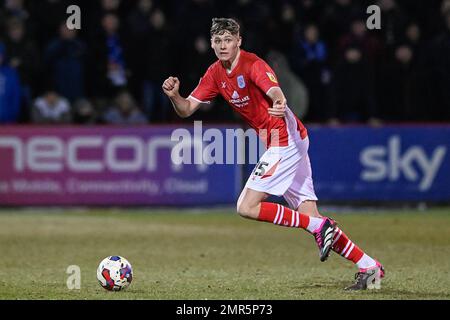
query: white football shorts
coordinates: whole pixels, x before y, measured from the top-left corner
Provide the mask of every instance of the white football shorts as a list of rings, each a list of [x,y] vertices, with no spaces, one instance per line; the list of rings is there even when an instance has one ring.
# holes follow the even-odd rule
[[[300,139],[290,142],[290,145],[285,147],[270,147],[262,156],[259,162],[255,167],[246,184],[245,187],[253,190],[277,196],[283,196],[291,209],[296,210],[301,203],[308,200],[317,201],[318,199],[315,194],[313,183],[311,166],[308,154],[309,142],[309,137],[302,140]]]

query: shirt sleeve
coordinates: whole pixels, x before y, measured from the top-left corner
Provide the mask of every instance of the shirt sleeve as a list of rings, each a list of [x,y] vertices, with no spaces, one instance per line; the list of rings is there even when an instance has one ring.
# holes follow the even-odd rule
[[[204,75],[200,80],[199,83],[189,96],[188,98],[191,98],[201,103],[210,103],[212,99],[216,97],[219,93],[216,83],[214,80],[213,71],[214,73],[212,66],[208,68],[208,69]]]
[[[262,60],[257,60],[252,66],[250,74],[250,79],[254,82],[256,86],[260,88],[263,92],[267,94],[271,88],[279,87],[278,80],[274,72],[267,63]]]

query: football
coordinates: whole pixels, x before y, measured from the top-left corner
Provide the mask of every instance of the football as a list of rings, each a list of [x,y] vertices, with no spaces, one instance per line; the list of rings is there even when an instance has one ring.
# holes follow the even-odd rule
[[[120,256],[109,256],[102,260],[99,265],[97,271],[97,278],[101,286],[107,290],[112,291],[118,291],[126,289],[131,283],[133,278],[133,273],[131,264],[124,258]]]

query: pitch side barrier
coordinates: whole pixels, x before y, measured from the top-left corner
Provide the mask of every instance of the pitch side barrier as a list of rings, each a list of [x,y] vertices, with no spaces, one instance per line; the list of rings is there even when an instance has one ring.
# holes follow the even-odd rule
[[[330,202],[351,202],[366,203],[381,202],[385,203],[424,202],[450,203],[450,125],[413,124],[409,125],[390,125],[374,128],[362,125],[331,127],[316,126],[308,125],[310,144],[309,156],[311,160],[315,190],[320,200]],[[247,167],[244,177],[248,176],[251,169]]]
[[[253,169],[264,149],[254,132],[234,125],[219,125],[203,126],[197,124],[181,128],[175,125],[131,127],[113,127],[109,126],[83,127],[0,126],[0,206],[62,205],[85,206],[188,206],[234,204],[243,185]],[[316,192],[321,200],[334,201],[411,201],[450,202],[450,125],[403,125],[369,128],[364,126],[334,127],[308,126],[310,142],[310,155]]]
[[[173,139],[172,135],[180,126],[158,126],[124,127],[103,126],[93,127],[74,127],[2,126],[0,130],[0,205],[19,206],[44,205],[105,206],[186,206],[230,204],[234,202],[241,188],[242,174],[242,166],[204,163],[201,157],[203,146],[201,133],[195,132],[193,127],[180,133],[190,133],[192,138],[182,141]],[[221,133],[230,128],[214,126],[215,133]],[[172,156],[174,147],[179,147],[180,154]],[[187,158],[192,159],[188,164],[179,161]]]

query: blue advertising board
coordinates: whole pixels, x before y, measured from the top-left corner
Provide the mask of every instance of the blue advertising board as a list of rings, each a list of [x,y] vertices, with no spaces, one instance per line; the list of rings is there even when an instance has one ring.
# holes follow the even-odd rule
[[[325,200],[356,200],[421,201],[450,201],[450,126],[415,126],[384,127],[380,128],[358,127],[328,128],[309,127],[310,145],[310,156],[313,169],[313,176],[316,192],[319,198]]]
[[[309,154],[311,161],[315,190],[319,200],[334,201],[421,201],[450,202],[450,125],[409,125],[407,126],[385,126],[378,128],[363,126],[324,127],[320,126],[308,126],[310,145]],[[244,178],[248,177],[255,165],[246,165]]]

